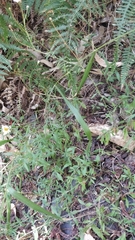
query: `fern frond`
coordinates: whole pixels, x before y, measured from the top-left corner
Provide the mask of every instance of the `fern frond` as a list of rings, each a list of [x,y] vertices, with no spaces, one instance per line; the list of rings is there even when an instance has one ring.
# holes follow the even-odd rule
[[[58,31],[60,31],[68,29],[68,26],[66,25],[59,25],[61,26],[57,26],[56,28],[49,29],[51,30],[46,30],[46,32],[51,33]]]
[[[39,14],[39,15],[42,14],[43,11],[45,7],[46,0],[39,0],[37,1],[35,0],[34,4],[34,8],[35,12]]]
[[[6,76],[8,71],[9,72],[11,68],[11,64],[9,60],[5,58],[1,53],[0,56],[0,79],[2,79],[3,81],[5,74]]]
[[[115,22],[117,26],[118,29],[116,33],[117,35],[121,35],[121,34],[126,32],[130,30],[135,28],[135,18],[134,20],[135,12],[135,1],[133,0],[128,0],[130,1],[123,0],[117,11],[119,17],[116,17]]]
[[[8,43],[10,44],[0,43],[0,48],[4,50],[2,51],[6,51],[8,49],[18,51],[22,51],[22,49],[18,47],[13,44]]]
[[[22,9],[25,11],[27,7],[28,5],[30,10],[31,9],[35,1],[36,0],[22,0]],[[40,0],[36,1],[39,2],[40,2]]]
[[[4,57],[4,56],[0,54],[0,63],[7,65],[10,69],[11,68],[10,61]]]
[[[11,22],[11,21],[10,17],[6,15],[1,15],[0,13],[0,36],[4,43],[8,43],[8,40],[10,36],[10,31],[8,27],[8,26]]]
[[[124,86],[126,79],[129,73],[129,71],[130,69],[133,64],[134,62],[135,64],[135,58],[132,52],[132,51],[131,47],[126,47],[128,48],[124,49],[122,56],[122,63],[123,63],[121,71],[121,86]]]
[[[45,31],[52,33],[53,44],[51,41],[52,46],[51,50],[56,51],[54,52],[58,53],[58,51],[64,51],[66,55],[67,54],[69,53],[69,49],[74,52],[76,53],[78,43],[80,38],[82,37],[83,33],[78,33],[77,28],[76,28],[79,23],[82,24],[87,25],[88,23],[86,16],[87,13],[95,15],[95,13],[99,15],[101,12],[101,16],[103,12],[104,0],[100,1],[100,5],[98,0],[73,0],[65,1],[61,0],[53,1],[55,0],[51,0],[45,3],[45,7],[43,11],[43,13],[45,13],[46,18],[45,20],[49,29]],[[49,26],[48,24],[49,20],[50,22]],[[48,19],[51,18],[51,21]]]
[[[130,1],[123,0],[117,10],[117,16],[115,19],[115,23],[117,27],[117,29],[115,33],[115,36],[119,36],[123,38],[124,38],[123,36],[128,39],[128,48],[127,46],[124,50],[122,47],[122,62],[123,64],[121,68],[121,86],[124,86],[126,81],[126,79],[128,76],[129,71],[131,67],[135,62],[135,58],[132,51],[135,47],[135,42],[134,38],[135,30],[135,18],[134,20],[135,12],[135,1],[133,0],[128,0]]]

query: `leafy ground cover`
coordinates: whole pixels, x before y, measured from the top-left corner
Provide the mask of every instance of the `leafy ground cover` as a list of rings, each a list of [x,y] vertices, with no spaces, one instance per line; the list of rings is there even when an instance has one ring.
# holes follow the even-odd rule
[[[0,141],[0,202],[1,206],[0,221],[0,239],[13,239],[70,240],[117,239],[122,240],[135,238],[135,191],[134,182],[135,160],[134,151],[135,131],[134,110],[135,106],[134,95],[135,88],[134,81],[135,76],[134,71],[134,40],[135,24],[134,17],[135,9],[133,0],[128,2],[112,1],[73,0],[69,1],[53,1],[35,0],[9,1],[3,0],[0,4],[0,47],[1,51],[0,78],[0,122],[1,126]],[[102,136],[99,132],[99,126],[102,126]],[[92,132],[93,125],[95,130]],[[116,135],[120,132],[120,136]]]

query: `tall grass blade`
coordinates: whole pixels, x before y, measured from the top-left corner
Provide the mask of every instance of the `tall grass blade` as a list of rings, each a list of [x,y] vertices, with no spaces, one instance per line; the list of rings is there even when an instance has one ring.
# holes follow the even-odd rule
[[[89,73],[91,70],[94,59],[96,52],[97,51],[93,51],[93,52],[89,61],[85,70],[82,78],[78,88],[77,93],[78,94],[85,83],[89,74]]]
[[[78,122],[81,126],[87,137],[90,142],[91,142],[92,139],[90,130],[88,126],[84,120],[83,119],[79,112],[66,98],[59,88],[56,86],[57,91],[60,93],[67,105],[75,117]]]
[[[16,191],[11,187],[8,187],[7,189],[10,194],[15,198],[29,207],[36,211],[49,216],[53,218],[58,220],[62,220],[63,219],[55,214],[50,213],[52,212],[46,210],[38,205],[34,203],[30,200],[24,196],[20,193]]]

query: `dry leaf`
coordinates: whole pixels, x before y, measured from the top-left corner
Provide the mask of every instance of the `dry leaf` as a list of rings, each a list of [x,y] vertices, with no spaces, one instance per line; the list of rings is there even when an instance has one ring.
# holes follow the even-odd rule
[[[49,60],[43,59],[43,58],[42,54],[37,50],[38,51],[31,49],[27,49],[27,51],[31,53],[31,55],[32,53],[34,57],[35,56],[37,60],[38,63],[42,63],[46,65],[47,67],[52,68],[53,68],[53,63],[48,61]]]
[[[51,68],[53,68],[53,63],[48,61],[49,60],[43,59],[42,59],[38,61],[38,63],[42,63]]]
[[[111,133],[112,131],[112,127],[106,124],[102,125],[103,124],[90,124],[89,127],[90,131],[95,135],[101,136],[102,134],[103,136],[103,131],[110,131],[110,141],[118,145],[119,146],[126,148],[131,151],[133,151],[135,147],[135,142],[132,138],[128,136],[127,135],[126,139],[122,131],[123,130],[118,130],[117,133]]]
[[[8,143],[4,144],[1,146],[0,147],[0,153],[5,152],[9,152],[13,154],[17,152],[18,152],[18,150],[16,146],[17,146],[17,143],[13,141],[12,140],[12,144]],[[6,140],[7,139],[5,135],[4,137],[1,133],[0,136],[0,141]],[[14,137],[9,135],[7,136],[11,139]],[[12,158],[13,157],[10,157],[10,161]]]
[[[4,80],[4,78],[3,80],[1,75],[0,78],[0,89],[1,91],[3,87],[2,87]]]
[[[0,147],[0,153],[3,152],[7,151],[6,150],[5,144],[1,146]],[[3,136],[4,135],[0,134],[0,141],[1,141],[5,140],[3,138]]]
[[[94,240],[96,239],[92,237],[91,234],[87,233],[85,233],[84,238],[84,240]]]
[[[91,34],[89,34],[85,36],[84,37],[79,43],[79,45],[77,49],[78,54],[82,54],[85,50],[86,47],[85,44],[88,43],[89,37],[90,39]]]
[[[101,58],[96,52],[95,57],[95,59],[99,65],[105,68],[106,66],[107,68],[107,66],[106,62],[109,64],[113,63],[112,62],[105,61],[103,58]],[[122,62],[116,62],[116,66],[118,67],[122,66]]]
[[[11,203],[11,212],[12,210],[16,218],[16,207],[14,203]]]
[[[100,26],[96,36],[95,35],[92,39],[94,45],[100,42],[103,37],[105,31],[105,27],[101,26]]]
[[[8,113],[9,111],[9,109],[5,107],[3,101],[0,100],[0,104],[2,105],[1,112]]]
[[[92,73],[96,75],[98,75],[102,76],[103,75],[101,70],[99,69],[92,69],[91,72]]]
[[[60,69],[56,66],[57,67],[54,67],[50,69],[49,70],[42,73],[42,75],[44,75],[48,73],[53,73],[57,71],[58,70]]]
[[[87,41],[81,40],[79,44],[79,46],[77,50],[78,53],[81,54],[85,51],[85,46],[83,45],[87,43],[85,42]]]
[[[41,60],[43,57],[40,52],[32,49],[28,49],[26,50],[35,56],[37,60]]]

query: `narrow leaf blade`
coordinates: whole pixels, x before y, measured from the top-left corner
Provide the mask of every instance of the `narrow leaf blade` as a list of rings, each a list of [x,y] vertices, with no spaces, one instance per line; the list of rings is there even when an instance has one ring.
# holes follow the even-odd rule
[[[89,128],[85,121],[83,119],[79,112],[66,98],[59,88],[56,86],[57,90],[61,95],[69,108],[73,114],[76,118],[76,119],[81,126],[87,137],[90,142],[91,142],[92,136],[91,138],[91,133]]]
[[[29,207],[36,211],[49,216],[54,218],[55,219],[61,220],[63,219],[55,214],[50,213],[52,212],[46,210],[35,203],[34,203],[30,200],[24,196],[20,193],[15,190],[11,187],[7,187],[9,188],[7,189],[10,194],[15,198]]]
[[[10,139],[6,140],[1,140],[0,142],[0,146],[1,146],[7,143],[12,141],[14,139]]]
[[[94,59],[96,52],[97,51],[93,51],[93,52],[89,61],[85,70],[82,78],[78,88],[77,93],[78,94],[85,83],[89,74],[89,73],[91,70]]]

